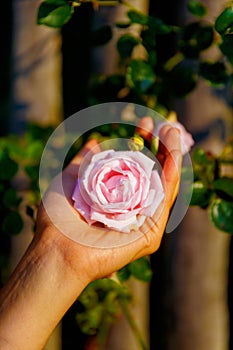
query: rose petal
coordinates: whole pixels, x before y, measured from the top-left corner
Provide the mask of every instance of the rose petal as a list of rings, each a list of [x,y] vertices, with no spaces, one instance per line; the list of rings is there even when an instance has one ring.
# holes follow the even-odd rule
[[[164,192],[161,180],[159,175],[157,171],[153,171],[151,175],[151,189],[148,197],[146,202],[144,203],[143,207],[144,207],[140,213],[147,216],[153,216],[153,215],[161,203],[164,198]]]
[[[85,219],[90,224],[94,223],[94,219],[93,221],[90,216],[91,212],[90,207],[83,198],[80,192],[80,186],[79,179],[77,182],[73,193],[72,198],[74,201],[74,206]]]
[[[126,151],[117,151],[109,150],[97,154],[92,157],[91,162],[85,170],[73,193],[74,207],[78,210],[81,215],[85,217],[88,223],[100,222],[111,228],[124,232],[128,232],[132,229],[136,229],[144,223],[146,216],[152,216],[160,204],[164,196],[161,180],[157,171],[153,171],[154,163],[152,160],[140,152]]]
[[[136,215],[128,218],[124,220],[116,220],[116,218],[114,217],[112,218],[105,215],[107,214],[103,213],[97,212],[96,211],[91,214],[91,218],[96,221],[98,221],[104,223],[107,227],[115,229],[122,232],[130,232],[130,227],[136,225],[137,227],[137,219]]]

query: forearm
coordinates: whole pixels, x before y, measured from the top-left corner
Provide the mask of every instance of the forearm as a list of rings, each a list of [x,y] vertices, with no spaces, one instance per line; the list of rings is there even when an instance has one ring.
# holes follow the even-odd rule
[[[77,274],[77,270],[73,271],[68,261],[66,261],[58,243],[53,240],[46,237],[34,240],[28,250],[8,282],[2,290],[0,294],[0,346],[1,350],[36,350],[42,349],[48,337],[51,333],[66,311],[75,300],[85,287],[87,283],[80,273],[80,279]]]

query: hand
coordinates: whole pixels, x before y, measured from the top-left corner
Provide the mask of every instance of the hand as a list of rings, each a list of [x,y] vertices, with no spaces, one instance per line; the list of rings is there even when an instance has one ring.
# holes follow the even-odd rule
[[[0,346],[1,350],[15,349],[20,350],[38,350],[42,349],[48,337],[68,309],[87,285],[95,279],[107,276],[134,260],[157,250],[160,244],[170,211],[178,192],[182,156],[181,155],[179,131],[166,125],[161,131],[160,135],[162,142],[158,156],[163,168],[163,183],[165,191],[165,196],[162,213],[155,213],[153,218],[147,218],[141,229],[133,234],[138,234],[138,238],[129,244],[112,248],[96,248],[77,243],[59,231],[58,226],[62,224],[62,231],[80,235],[85,238],[89,235],[100,235],[101,244],[105,244],[108,236],[115,236],[121,234],[114,231],[90,226],[82,220],[74,210],[69,199],[73,190],[79,167],[86,154],[98,146],[95,140],[89,141],[63,172],[63,181],[66,198],[62,195],[63,191],[57,184],[59,177],[55,178],[48,191],[44,202],[52,209],[56,225],[52,222],[42,203],[39,209],[37,223],[37,231],[31,244],[12,275],[0,293]],[[149,141],[152,137],[153,124],[151,119],[147,117],[141,120],[138,127],[138,132]],[[76,218],[74,227],[72,217]]]
[[[158,157],[163,168],[163,183],[165,191],[165,198],[160,210],[156,212],[152,218],[147,218],[145,222],[137,232],[134,231],[128,234],[121,233],[108,229],[89,225],[84,221],[73,207],[71,197],[77,178],[78,171],[83,158],[101,150],[96,140],[89,141],[65,169],[62,175],[62,184],[59,176],[52,182],[44,199],[44,205],[41,205],[38,215],[38,234],[43,236],[43,240],[52,239],[51,243],[59,247],[61,253],[64,257],[64,261],[69,264],[76,273],[87,283],[97,278],[105,277],[130,262],[145,255],[150,254],[157,250],[160,244],[170,211],[178,192],[181,163],[181,158],[179,131],[166,125],[161,131],[160,136],[161,140]],[[145,138],[150,141],[152,137],[153,127],[152,118],[146,117],[141,120],[137,131]],[[75,240],[78,235],[78,241],[85,244],[81,244],[70,240],[67,236],[71,237]],[[49,216],[44,207],[44,206],[49,209]],[[121,241],[121,246],[117,243]],[[97,248],[97,246],[107,248]]]

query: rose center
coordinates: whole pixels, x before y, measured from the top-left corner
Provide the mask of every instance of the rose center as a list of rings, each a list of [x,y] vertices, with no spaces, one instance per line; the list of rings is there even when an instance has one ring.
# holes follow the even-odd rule
[[[131,185],[127,176],[120,174],[122,175],[116,175],[109,178],[105,183],[105,194],[109,202],[115,203],[116,202],[125,202],[129,197],[131,193],[132,189]]]

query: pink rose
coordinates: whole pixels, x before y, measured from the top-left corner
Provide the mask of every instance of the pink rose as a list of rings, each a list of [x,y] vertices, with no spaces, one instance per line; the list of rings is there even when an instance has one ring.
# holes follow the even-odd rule
[[[124,232],[128,232],[132,229],[138,229],[143,223],[146,217],[153,215],[164,197],[164,192],[160,177],[157,170],[153,170],[155,162],[139,151],[121,151],[107,150],[94,155],[91,160],[90,164],[85,169],[82,176],[77,181],[73,194],[74,206],[90,225],[98,221],[110,228]]]
[[[181,150],[183,155],[184,155],[189,152],[191,148],[194,144],[194,141],[191,134],[190,134],[180,122],[176,121],[168,124],[171,125],[179,130],[180,130],[181,144]],[[161,122],[163,123],[158,123],[156,127],[155,126],[154,135],[157,136],[158,136],[160,131],[163,126],[167,124],[166,122]]]

